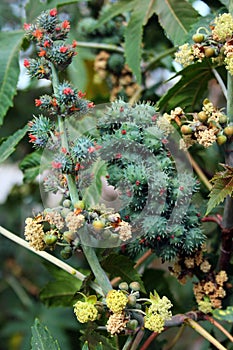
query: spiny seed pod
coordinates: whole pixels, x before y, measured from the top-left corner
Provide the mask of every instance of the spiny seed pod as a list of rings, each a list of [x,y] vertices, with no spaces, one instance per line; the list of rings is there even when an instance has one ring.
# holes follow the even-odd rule
[[[196,43],[200,43],[204,41],[204,35],[199,33],[197,33],[193,35],[192,40]]]
[[[127,282],[121,282],[118,287],[119,289],[127,291],[129,287]]]
[[[217,137],[217,141],[218,145],[223,145],[225,142],[226,144],[227,138],[225,135],[220,135],[218,136]]]
[[[215,55],[215,51],[213,47],[208,47],[204,48],[205,57],[210,58],[214,56]]]
[[[51,246],[55,245],[57,241],[57,239],[58,239],[56,235],[52,234],[46,234],[44,237],[44,241],[46,245]]]
[[[229,137],[231,137],[233,134],[233,125],[231,125],[226,127],[225,126],[224,130],[223,130],[225,135]]]
[[[139,282],[138,282],[134,281],[136,282],[131,282],[129,286],[132,291],[140,291],[140,286]]]
[[[208,118],[207,114],[203,111],[200,111],[198,114],[198,120],[202,122],[202,123],[206,122]]]
[[[191,134],[192,134],[193,131],[191,127],[187,125],[182,125],[180,131],[181,129],[182,134],[186,135]]]

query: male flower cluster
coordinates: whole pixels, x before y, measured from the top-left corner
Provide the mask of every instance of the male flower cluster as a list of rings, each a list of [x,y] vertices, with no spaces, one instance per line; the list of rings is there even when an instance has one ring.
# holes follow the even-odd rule
[[[150,295],[150,299],[148,300],[151,304],[146,310],[146,315],[144,318],[144,327],[154,332],[160,333],[164,330],[165,321],[171,319],[172,315],[171,311],[169,310],[172,306],[172,304],[169,299],[165,296],[164,295],[161,299],[156,291],[153,296],[152,292]]]
[[[220,65],[224,64],[227,70],[233,75],[233,44],[232,40],[233,30],[233,18],[231,14],[227,13],[223,13],[216,17],[210,25],[211,32],[208,27],[207,29],[202,27],[197,30],[196,34],[193,35],[194,44],[190,44],[186,43],[184,45],[180,46],[178,51],[175,55],[175,60],[179,63],[185,67],[195,62],[200,62],[206,58],[211,58],[213,62]],[[204,29],[205,33],[202,33]]]

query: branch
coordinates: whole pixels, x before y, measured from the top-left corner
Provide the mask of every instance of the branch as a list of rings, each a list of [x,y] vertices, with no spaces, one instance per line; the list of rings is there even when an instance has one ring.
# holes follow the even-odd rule
[[[231,342],[233,342],[233,336],[218,322],[212,317],[208,315],[205,315],[204,318],[205,319],[207,320],[217,328],[230,339]]]
[[[185,321],[186,324],[192,328],[197,332],[200,334],[217,348],[217,349],[222,350],[228,350],[223,346],[210,334],[202,327],[195,321],[190,318],[187,318]]]
[[[124,49],[122,47],[114,45],[108,44],[98,43],[82,42],[78,41],[76,46],[88,48],[101,49],[109,51],[116,51],[114,52],[124,53]]]
[[[0,233],[4,236],[16,243],[31,251],[35,254],[39,256],[72,275],[81,281],[84,281],[86,278],[86,276],[74,268],[69,265],[58,259],[52,255],[44,251],[38,251],[31,247],[28,242],[7,230],[1,226],[0,227]],[[94,282],[90,282],[90,287],[98,293],[103,296],[104,295],[101,288],[95,283]]]

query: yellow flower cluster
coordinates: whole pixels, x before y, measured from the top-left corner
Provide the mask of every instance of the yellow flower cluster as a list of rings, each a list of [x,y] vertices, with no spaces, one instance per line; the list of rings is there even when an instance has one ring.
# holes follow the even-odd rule
[[[151,304],[146,310],[146,315],[144,318],[144,327],[150,330],[155,332],[160,333],[163,331],[165,323],[166,320],[170,320],[172,318],[172,314],[170,310],[169,310],[172,306],[172,304],[170,300],[165,296],[164,295],[161,299],[157,293],[156,294],[155,296],[151,295],[150,300]]]
[[[225,41],[232,36],[233,32],[233,18],[230,13],[225,13],[215,18],[214,23],[215,25],[212,31],[213,37],[214,40],[223,42],[224,41]]]
[[[88,302],[77,301],[74,306],[74,312],[79,322],[84,323],[88,322],[89,321],[94,321],[96,320],[98,315],[98,311],[94,305]]]
[[[27,218],[25,221],[26,224],[24,234],[25,235],[25,239],[30,243],[28,244],[36,250],[44,250],[45,246],[44,237],[43,225],[37,222],[36,221],[36,220],[31,218]]]
[[[125,294],[121,291],[115,290],[110,290],[107,295],[106,298],[106,303],[108,307],[112,312],[117,313],[121,313],[124,308],[126,307],[128,300],[128,299]]]
[[[198,309],[204,313],[206,314],[211,313],[212,313],[213,310],[212,307],[210,300],[207,298],[205,298],[205,299],[198,302]]]
[[[189,65],[194,61],[194,57],[192,49],[192,47],[187,43],[179,47],[179,51],[175,53],[175,61],[179,63],[185,67]]]

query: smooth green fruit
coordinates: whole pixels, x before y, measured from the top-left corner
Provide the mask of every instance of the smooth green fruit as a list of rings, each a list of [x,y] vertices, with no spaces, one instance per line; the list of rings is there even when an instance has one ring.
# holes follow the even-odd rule
[[[60,254],[62,258],[66,260],[67,259],[69,259],[72,255],[72,248],[70,246],[66,246],[63,250],[60,251]]]
[[[74,204],[74,208],[78,209],[82,209],[82,211],[85,207],[85,204],[83,200],[80,200],[75,203]]]
[[[223,130],[225,135],[229,137],[231,137],[233,134],[233,125],[231,125],[226,127],[225,126],[224,130]]]
[[[126,327],[131,330],[135,330],[136,329],[138,325],[138,321],[136,319],[132,319],[134,320],[130,320],[129,323],[128,321]]]
[[[67,241],[69,243],[75,239],[76,237],[76,233],[71,231],[65,231],[63,234],[63,239]]]
[[[217,136],[217,141],[218,145],[222,145],[222,144],[226,143],[227,139],[228,138],[224,135],[221,135]]]
[[[140,286],[139,282],[134,281],[136,282],[131,282],[129,286],[131,290],[136,291],[140,291]]]
[[[121,282],[118,287],[119,287],[119,289],[127,291],[129,287],[127,282]]]
[[[105,226],[105,223],[101,220],[94,220],[92,224],[93,228],[97,231],[101,231]]]
[[[51,246],[55,244],[56,244],[57,240],[58,239],[56,235],[50,234],[46,234],[44,237],[44,241],[46,245]]]
[[[71,204],[71,201],[69,199],[65,199],[63,202],[63,207],[68,208],[70,208]]]
[[[205,57],[210,58],[214,56],[215,55],[215,51],[214,48],[210,47],[207,47],[204,49]]]
[[[187,125],[182,125],[180,131],[181,129],[182,134],[186,135],[191,134],[192,134],[193,131],[191,127]]]
[[[207,114],[203,111],[200,111],[198,114],[198,120],[202,122],[202,123],[206,122],[208,118]]]
[[[135,306],[137,301],[137,299],[135,295],[130,294],[128,297],[128,305],[131,306]]]
[[[220,116],[219,121],[220,124],[223,124],[227,122],[227,116],[223,114],[223,115]]]
[[[204,39],[204,35],[199,33],[197,33],[193,35],[192,40],[196,43],[201,43]]]

